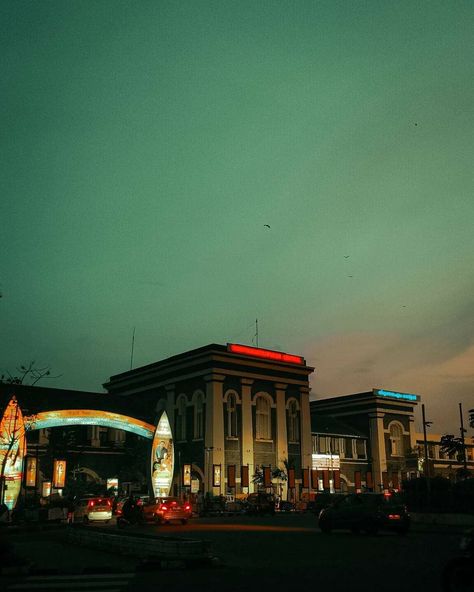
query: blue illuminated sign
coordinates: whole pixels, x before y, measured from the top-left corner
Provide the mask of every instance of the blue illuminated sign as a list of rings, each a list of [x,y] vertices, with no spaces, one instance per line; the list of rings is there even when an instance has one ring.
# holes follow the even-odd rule
[[[414,394],[395,392],[382,389],[376,389],[375,394],[380,396],[393,398],[401,400],[412,401],[419,401],[419,396]]]

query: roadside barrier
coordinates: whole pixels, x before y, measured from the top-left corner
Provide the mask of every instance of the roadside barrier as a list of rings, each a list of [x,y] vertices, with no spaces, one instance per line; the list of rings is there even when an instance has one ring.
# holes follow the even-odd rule
[[[148,560],[155,560],[178,561],[188,564],[196,564],[202,562],[211,562],[213,558],[210,551],[210,542],[201,540],[175,538],[123,533],[119,534],[108,533],[80,526],[69,528],[67,534],[68,542],[109,551],[114,551]]]

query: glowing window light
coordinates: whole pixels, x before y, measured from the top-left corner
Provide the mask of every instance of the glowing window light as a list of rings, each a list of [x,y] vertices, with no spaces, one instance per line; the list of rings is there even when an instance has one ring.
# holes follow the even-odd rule
[[[291,354],[248,346],[237,344],[229,344],[227,346],[229,352],[245,355],[258,358],[301,365],[304,365],[304,361],[303,357]]]
[[[395,399],[411,401],[417,401],[421,398],[417,395],[413,394],[390,391],[382,389],[375,389],[374,394],[385,397],[395,398]]]
[[[26,418],[29,422],[29,429],[33,430],[63,426],[86,425],[95,425],[128,431],[149,439],[153,438],[155,426],[128,416],[105,411],[80,409],[78,410],[58,410],[38,413],[34,418]]]

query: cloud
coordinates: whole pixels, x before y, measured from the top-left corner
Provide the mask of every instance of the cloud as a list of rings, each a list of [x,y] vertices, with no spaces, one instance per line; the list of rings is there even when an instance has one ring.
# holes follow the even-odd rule
[[[420,394],[430,419],[434,421],[434,431],[442,433],[459,431],[459,402],[463,403],[464,423],[467,428],[468,409],[474,408],[474,343],[468,343],[463,331],[460,340],[453,339],[453,333],[440,330],[416,337],[405,337],[396,333],[363,332],[331,335],[315,343],[307,345],[305,349],[308,363],[317,369],[311,380],[313,398],[322,398],[367,391],[373,388],[385,388],[398,391]]]

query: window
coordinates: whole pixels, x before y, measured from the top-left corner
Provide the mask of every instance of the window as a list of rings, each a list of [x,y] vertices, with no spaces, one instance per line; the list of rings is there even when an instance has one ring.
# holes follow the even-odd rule
[[[353,443],[351,438],[346,438],[345,440],[344,453],[344,458],[351,459],[353,458]]]
[[[259,395],[256,399],[256,439],[264,439],[268,440],[271,439],[271,424],[270,403],[267,397]]]
[[[357,459],[365,459],[367,455],[366,454],[366,441],[362,439],[356,439],[355,441],[356,447],[356,451]]]
[[[300,438],[298,407],[296,399],[289,402],[287,412],[288,438],[289,442],[299,442]]]
[[[176,436],[178,441],[186,441],[186,397],[181,395],[178,399],[177,407],[176,420]]]
[[[227,398],[227,403],[226,407],[227,411],[227,437],[237,437],[237,413],[236,394],[230,393]]]
[[[398,424],[391,424],[389,430],[390,434],[391,450],[391,456],[403,456],[402,433],[402,427]]]
[[[200,391],[195,395],[194,404],[194,439],[202,439],[203,437],[203,395]]]

